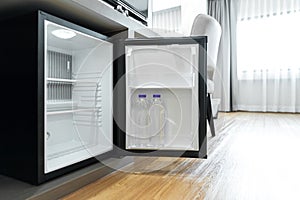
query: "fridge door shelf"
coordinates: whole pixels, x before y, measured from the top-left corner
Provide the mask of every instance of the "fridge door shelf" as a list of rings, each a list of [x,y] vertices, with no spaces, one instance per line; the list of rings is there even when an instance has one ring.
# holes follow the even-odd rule
[[[131,89],[193,89],[192,87],[186,86],[173,86],[169,87],[171,86],[167,86],[151,85],[145,85],[143,86],[127,86]]]
[[[137,88],[137,89],[128,91],[127,96],[127,102],[129,102],[127,106],[127,118],[126,131],[127,135],[126,142],[126,149],[140,149],[155,150],[183,150],[198,151],[199,147],[195,141],[198,141],[198,127],[197,123],[198,119],[197,89],[193,88],[186,89],[182,88],[174,88],[150,89]],[[158,129],[156,128],[158,121],[156,120],[155,113],[151,114],[151,109],[154,104],[152,104],[152,94],[161,94],[161,104],[163,108],[163,117],[161,122],[162,126],[162,131],[157,135],[156,133]],[[138,112],[131,112],[130,110],[136,111],[138,107],[137,105],[139,93],[146,95],[146,101],[148,105],[146,109],[148,109],[147,125],[140,127],[138,125],[139,121]],[[142,120],[141,123],[145,123]]]
[[[174,139],[168,142],[163,146],[159,146],[151,145],[150,141],[147,146],[139,146],[129,145],[128,144],[127,149],[132,150],[184,150],[195,151],[199,151],[199,149],[194,147],[197,146],[190,142],[192,141],[193,142],[195,141],[188,136],[186,137],[181,137],[180,140],[178,140]],[[191,134],[190,136],[192,136]]]

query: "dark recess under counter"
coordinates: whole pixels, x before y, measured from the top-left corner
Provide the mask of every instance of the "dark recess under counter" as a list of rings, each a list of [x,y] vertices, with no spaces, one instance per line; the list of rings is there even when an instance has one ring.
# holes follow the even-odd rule
[[[98,179],[114,171],[114,170],[99,163],[92,165],[76,171],[55,179],[47,182],[38,186],[31,185],[27,183],[11,178],[4,176],[0,175],[0,199],[11,200],[19,200],[28,199],[37,200],[41,199],[45,200],[49,199],[55,199],[59,198],[80,188]]]
[[[0,199],[11,200],[22,200],[26,199],[33,200],[51,200],[60,198],[77,190],[125,166],[133,162],[134,157],[124,157],[119,159],[108,159],[104,161],[105,165],[101,163],[97,163],[86,167],[49,181],[43,184],[36,186],[8,177],[0,175]]]

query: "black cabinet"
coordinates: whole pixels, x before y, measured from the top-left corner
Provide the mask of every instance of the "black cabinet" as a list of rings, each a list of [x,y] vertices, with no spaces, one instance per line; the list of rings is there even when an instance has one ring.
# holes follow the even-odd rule
[[[107,41],[105,36],[39,11],[34,13],[1,22],[0,36],[1,40],[1,66],[6,78],[1,79],[4,95],[0,102],[5,106],[2,112],[5,117],[1,124],[3,137],[0,143],[1,165],[1,173],[35,184],[41,183],[47,180],[95,161],[97,156],[103,157],[113,150],[112,139],[113,135],[112,112],[113,108],[112,101],[112,89],[113,85],[112,64],[113,44]]]

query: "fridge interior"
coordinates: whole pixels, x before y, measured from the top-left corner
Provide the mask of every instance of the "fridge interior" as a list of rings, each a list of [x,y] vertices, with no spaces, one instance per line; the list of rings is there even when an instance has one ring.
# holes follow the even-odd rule
[[[167,150],[184,150],[199,151],[198,117],[199,115],[198,96],[198,44],[175,44],[173,45],[130,45],[126,46],[126,140],[126,149]]]
[[[112,44],[100,39],[86,34],[54,23],[49,21],[45,21],[45,84],[45,141],[45,174],[61,168],[104,153],[112,150],[112,80],[112,56],[113,50]]]

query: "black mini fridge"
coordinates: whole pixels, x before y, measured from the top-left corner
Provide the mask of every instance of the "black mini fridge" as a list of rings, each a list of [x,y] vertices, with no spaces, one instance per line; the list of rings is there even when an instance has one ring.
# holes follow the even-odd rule
[[[2,110],[3,115],[0,145],[1,173],[33,184],[39,184],[66,173],[83,167],[102,159],[114,156],[140,155],[159,156],[180,156],[206,158],[206,100],[206,37],[182,38],[169,38],[118,40],[112,40],[101,34],[40,11],[26,15],[2,21],[0,34],[1,42],[1,59],[3,94],[1,101],[4,106]]]

